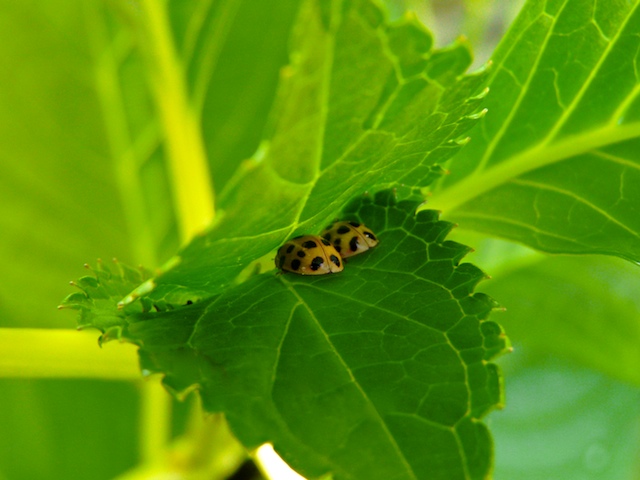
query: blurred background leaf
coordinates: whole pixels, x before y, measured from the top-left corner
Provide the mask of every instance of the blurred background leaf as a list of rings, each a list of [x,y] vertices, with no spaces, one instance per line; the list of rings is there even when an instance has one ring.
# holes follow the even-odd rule
[[[0,384],[0,431],[0,479],[110,479],[122,471],[133,467],[139,461],[138,450],[139,393],[134,385],[122,382],[78,380],[17,380],[1,379]]]
[[[515,478],[529,480],[564,480],[570,478],[579,478],[589,480],[632,480],[637,478],[640,467],[638,452],[640,448],[640,391],[636,386],[625,383],[556,355],[548,355],[523,343],[517,343],[513,354],[501,362],[508,380],[507,409],[491,414],[488,421],[496,444],[496,464],[494,476],[495,480],[510,480]]]

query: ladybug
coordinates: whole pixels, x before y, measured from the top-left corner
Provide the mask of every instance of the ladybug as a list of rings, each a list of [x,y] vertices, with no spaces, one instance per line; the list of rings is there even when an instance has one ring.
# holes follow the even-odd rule
[[[363,224],[353,221],[338,221],[327,227],[321,234],[324,239],[330,242],[340,254],[344,258],[360,254],[376,246],[379,242],[374,233]]]
[[[337,250],[327,240],[315,235],[304,235],[292,239],[283,244],[278,250],[275,260],[276,267],[282,270],[292,272],[303,275],[318,275],[341,272],[344,269],[341,257]]]

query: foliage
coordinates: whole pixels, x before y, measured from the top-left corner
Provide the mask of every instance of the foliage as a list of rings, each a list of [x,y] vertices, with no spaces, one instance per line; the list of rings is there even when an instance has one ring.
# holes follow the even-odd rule
[[[492,56],[492,65],[469,75],[472,54],[464,37],[441,49],[414,14],[390,22],[374,0],[293,1],[240,0],[71,2],[0,4],[0,59],[14,71],[0,87],[0,195],[4,288],[0,302],[8,326],[69,327],[68,319],[53,319],[48,310],[64,294],[60,279],[89,258],[117,256],[125,262],[99,262],[62,304],[80,311],[79,326],[99,328],[102,341],[117,339],[138,345],[143,373],[161,372],[166,387],[181,398],[196,389],[207,411],[224,413],[235,436],[249,449],[269,441],[296,470],[314,479],[328,472],[335,478],[630,478],[637,466],[639,404],[637,266],[640,254],[638,181],[640,8],[638,0],[528,0]],[[70,472],[108,477],[132,467],[136,403],[130,390],[118,388],[110,399],[93,380],[67,386],[79,414],[66,433],[57,421],[47,432],[85,455],[79,464],[49,443],[47,448],[26,447],[40,431],[21,425],[30,415],[0,416],[3,431],[12,431],[16,441],[0,449],[0,475],[12,478],[68,478]],[[317,232],[337,217],[364,221],[381,239],[379,247],[349,260],[341,274],[313,277],[277,273],[273,266],[274,251],[287,237]],[[59,384],[24,389],[18,381],[2,379],[1,413],[22,402],[37,419],[68,415]],[[189,478],[225,478],[219,462],[163,463],[147,455],[155,470],[176,468]],[[502,377],[493,360],[509,346],[499,320],[517,347],[505,360],[508,408],[486,419],[487,412],[504,405]],[[105,428],[127,439],[118,451],[109,436],[96,436],[90,412],[108,412]],[[216,449],[186,429],[186,441]],[[169,420],[160,414],[152,420],[168,429]],[[145,469],[128,473],[130,478],[144,478]],[[96,438],[93,449],[78,438]],[[29,448],[40,461],[25,461]],[[548,253],[580,254],[569,259]],[[185,432],[180,415],[175,430]]]

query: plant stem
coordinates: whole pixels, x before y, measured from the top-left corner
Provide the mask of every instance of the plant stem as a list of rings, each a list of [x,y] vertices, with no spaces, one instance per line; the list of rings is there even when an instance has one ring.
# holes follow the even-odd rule
[[[140,443],[141,462],[154,464],[159,461],[168,445],[171,437],[170,426],[170,422],[172,411],[171,398],[168,392],[162,387],[159,376],[154,376],[143,383],[141,394]]]
[[[155,266],[158,262],[157,249],[145,205],[144,195],[137,166],[141,165],[146,158],[142,158],[130,133],[124,96],[119,79],[120,58],[131,48],[132,39],[122,31],[110,38],[106,24],[106,16],[97,5],[86,3],[85,7],[89,27],[93,33],[89,38],[89,42],[93,49],[95,60],[95,79],[98,96],[102,109],[106,136],[108,141],[117,180],[116,184],[123,204],[127,207],[122,209],[123,217],[126,222],[133,253],[137,261],[149,267]]]
[[[0,378],[89,378],[105,380],[137,380],[141,378],[138,364],[137,347],[133,345],[108,343],[102,348],[97,348],[97,334],[93,332],[80,332],[73,330],[13,328],[0,328]]]
[[[542,143],[538,146],[521,152],[502,162],[491,166],[483,170],[476,171],[455,184],[440,192],[436,192],[426,208],[440,210],[446,213],[452,212],[467,202],[524,174],[543,167],[620,142],[637,137],[640,132],[640,121],[620,126],[612,125],[566,138],[554,144]]]
[[[142,0],[140,4],[144,18],[144,26],[149,67],[151,88],[163,127],[167,151],[167,157],[182,242],[185,243],[210,225],[214,217],[214,194],[203,140],[199,123],[188,93],[184,69],[176,51],[166,10],[166,2],[154,0]]]

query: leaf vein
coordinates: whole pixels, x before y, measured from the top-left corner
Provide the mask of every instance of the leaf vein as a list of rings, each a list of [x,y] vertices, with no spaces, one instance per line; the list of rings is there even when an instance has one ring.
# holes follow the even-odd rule
[[[372,408],[379,420],[381,426],[385,432],[391,444],[402,462],[406,467],[407,471],[411,478],[417,480],[419,479],[403,453],[388,427],[386,422],[377,408],[368,396],[354,376],[352,371],[342,357],[323,328],[321,324],[310,307],[287,280],[282,279],[283,283],[287,288],[307,310],[310,316],[316,324],[317,328],[323,335],[328,345],[330,345],[336,356],[343,365],[344,369],[349,375],[354,385],[363,397]]]

